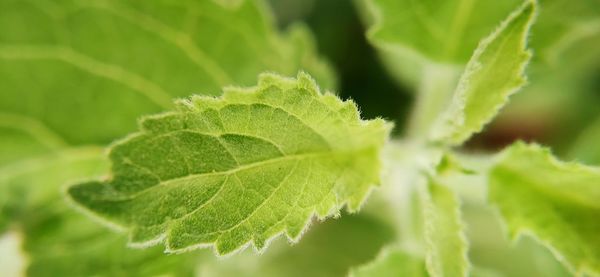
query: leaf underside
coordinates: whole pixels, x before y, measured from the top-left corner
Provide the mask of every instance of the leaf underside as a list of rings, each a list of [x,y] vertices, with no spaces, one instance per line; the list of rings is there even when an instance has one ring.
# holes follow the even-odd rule
[[[129,230],[131,245],[144,246],[164,242],[167,252],[180,252],[201,247],[213,246],[217,255],[224,255],[239,249],[251,242],[259,250],[264,248],[269,240],[283,232],[290,240],[297,240],[315,213],[320,218],[338,214],[341,207],[346,204],[351,212],[357,210],[373,186],[379,182],[380,160],[379,153],[391,127],[381,119],[361,121],[355,103],[350,101],[342,102],[335,95],[321,93],[312,78],[301,72],[296,80],[269,74],[261,74],[258,86],[250,88],[227,88],[221,98],[197,97],[179,102],[177,111],[145,118],[141,122],[141,132],[128,137],[112,147],[110,155],[113,176],[110,180],[89,182],[70,187],[69,194],[74,201],[95,215]]]
[[[534,236],[543,244],[551,249],[559,261],[563,262],[572,272],[590,274],[595,276],[600,275],[600,237],[597,232],[600,228],[600,203],[600,169],[572,163],[564,163],[554,158],[548,150],[535,145],[517,143],[503,152],[490,174],[490,200],[497,205],[512,235],[527,234]]]

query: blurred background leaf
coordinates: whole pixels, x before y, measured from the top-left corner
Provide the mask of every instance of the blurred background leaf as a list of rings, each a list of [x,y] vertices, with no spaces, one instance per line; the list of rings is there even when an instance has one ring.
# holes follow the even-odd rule
[[[270,70],[294,76],[298,70],[306,70],[326,88],[335,88],[335,79],[327,64],[314,56],[312,39],[305,28],[295,26],[288,33],[280,34],[275,30],[267,7],[260,1],[242,1],[240,5],[232,8],[222,6],[210,1],[117,1],[107,0],[81,1],[77,0],[37,1],[6,0],[0,3],[0,112],[10,117],[11,126],[16,126],[16,120],[21,120],[21,128],[29,128],[27,123],[34,122],[51,130],[66,144],[107,143],[132,131],[139,116],[170,108],[173,97],[187,97],[192,94],[220,95],[223,85],[251,85],[259,73]]]
[[[193,276],[197,255],[165,256],[160,248],[143,251],[125,248],[126,237],[107,230],[102,226],[76,211],[62,199],[62,189],[66,183],[74,180],[103,174],[107,171],[108,163],[100,148],[85,147],[66,150],[51,154],[16,165],[2,168],[0,180],[0,195],[7,195],[10,202],[0,203],[0,219],[6,219],[9,223],[18,224],[12,232],[19,232],[27,266],[25,272],[27,276],[107,276],[145,276],[165,274],[180,276]]]
[[[344,214],[338,219],[316,224],[297,244],[291,245],[280,237],[274,241],[267,251],[261,255],[257,255],[253,249],[247,249],[242,253],[224,260],[211,257],[212,262],[207,262],[200,265],[199,275],[203,277],[267,276],[288,276],[292,277],[313,276],[317,277],[340,276],[346,276],[351,268],[367,262],[373,259],[384,245],[393,241],[395,236],[394,229],[386,223],[367,215],[354,215]]]

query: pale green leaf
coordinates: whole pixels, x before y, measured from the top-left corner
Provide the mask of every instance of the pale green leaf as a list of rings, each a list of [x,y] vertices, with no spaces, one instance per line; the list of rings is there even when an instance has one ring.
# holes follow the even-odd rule
[[[519,0],[500,1],[484,0],[480,1],[468,0],[453,1],[437,0],[414,1],[410,0],[360,0],[359,5],[365,16],[370,18],[371,25],[367,35],[369,39],[380,51],[383,61],[397,78],[413,84],[418,83],[425,66],[429,64],[451,64],[462,66],[467,63],[481,38],[492,32],[499,22],[518,6]]]
[[[479,132],[496,114],[502,106],[506,104],[509,96],[517,91],[525,82],[524,70],[532,54],[526,48],[526,40],[535,15],[536,2],[526,1],[521,7],[516,10],[490,35],[481,41],[467,65],[456,89],[449,107],[441,116],[431,132],[431,140],[440,141],[452,145],[459,145],[469,138],[473,134]]]
[[[469,271],[470,266],[467,255],[468,245],[464,232],[465,228],[462,222],[459,201],[454,193],[446,187],[431,181],[427,188],[420,193],[423,203],[424,228],[426,245],[426,263],[428,272],[432,276],[467,276]]]
[[[425,263],[423,259],[408,253],[398,248],[391,247],[384,250],[377,259],[369,263],[353,269],[349,275],[349,277],[395,277],[399,276],[412,277],[424,277],[429,276],[425,268]]]
[[[527,70],[529,82],[520,93],[511,98],[510,104],[502,112],[495,121],[494,129],[499,130],[507,126],[521,126],[522,131],[536,137],[544,136],[558,143],[573,139],[572,135],[581,131],[592,114],[596,114],[597,104],[596,70],[600,64],[600,6],[597,0],[582,0],[578,1],[560,0],[539,0],[539,14],[532,29],[529,45],[535,53]]]
[[[314,54],[314,44],[305,28],[295,28],[286,34],[278,33],[266,4],[259,0],[238,1],[239,5],[221,5],[214,1],[170,1],[162,0],[140,1],[96,0],[5,0],[0,3],[0,81],[2,88],[0,95],[0,127],[9,124],[18,130],[24,130],[52,143],[56,137],[69,144],[106,143],[135,130],[135,120],[142,115],[158,112],[172,107],[171,98],[199,94],[215,94],[224,85],[251,85],[260,72],[273,71],[292,75],[302,69],[310,73],[325,85],[334,86],[334,81],[330,69]],[[34,132],[43,129],[51,132]]]
[[[159,275],[192,276],[195,268],[195,256],[165,256],[159,248],[144,250],[127,249],[124,244],[126,237],[114,234],[86,217],[75,212],[64,202],[62,188],[65,183],[105,173],[108,169],[108,163],[101,150],[96,148],[79,148],[66,150],[2,167],[0,171],[0,195],[10,195],[8,203],[0,203],[0,211],[10,219],[11,232],[18,234],[22,239],[21,248],[25,257],[21,258],[26,267],[25,272],[27,276],[150,276]]]
[[[221,98],[214,98],[198,96],[179,102],[179,110],[143,119],[141,123],[142,132],[132,135],[113,146],[110,155],[113,165],[111,180],[84,183],[71,187],[69,192],[74,201],[96,215],[129,230],[132,245],[144,246],[164,242],[168,252],[180,252],[199,247],[213,246],[218,255],[230,253],[252,242],[257,249],[263,249],[271,238],[283,232],[292,240],[297,240],[315,213],[321,219],[338,213],[345,204],[350,211],[356,211],[379,179],[381,165],[380,152],[391,126],[382,120],[362,121],[354,103],[350,101],[343,102],[331,94],[322,94],[312,79],[301,72],[296,80],[269,74],[261,75],[258,86],[250,88],[229,88]]]
[[[535,145],[517,143],[506,150],[500,155],[489,176],[489,199],[498,206],[511,235],[529,234],[551,249],[556,257],[575,273],[600,275],[600,220],[600,201],[600,169],[573,163],[564,163],[554,158],[548,150]]]
[[[201,277],[231,277],[246,276],[277,277],[281,276],[292,277],[343,277],[347,275],[350,268],[367,262],[375,258],[377,254],[384,245],[392,242],[395,233],[392,227],[376,219],[362,213],[354,215],[344,215],[340,218],[316,224],[311,230],[301,241],[294,245],[290,245],[281,239],[274,241],[267,251],[260,256],[248,250],[235,256],[224,259],[213,257],[212,261],[200,263],[199,272]]]

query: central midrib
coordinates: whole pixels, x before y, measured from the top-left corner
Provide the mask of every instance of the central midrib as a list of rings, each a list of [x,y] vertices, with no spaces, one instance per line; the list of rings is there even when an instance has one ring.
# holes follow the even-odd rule
[[[161,186],[166,186],[172,183],[188,180],[201,177],[223,175],[230,175],[240,171],[274,163],[292,160],[297,160],[307,158],[325,156],[330,157],[346,155],[368,149],[366,148],[362,148],[354,151],[336,151],[332,150],[326,151],[307,153],[295,154],[268,159],[238,166],[234,168],[223,171],[203,172],[205,173],[192,174],[163,181],[160,181],[156,184],[126,197],[126,199],[133,199],[146,192]]]

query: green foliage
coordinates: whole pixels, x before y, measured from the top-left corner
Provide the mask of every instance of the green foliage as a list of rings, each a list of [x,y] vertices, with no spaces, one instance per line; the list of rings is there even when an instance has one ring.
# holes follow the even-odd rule
[[[600,144],[597,142],[600,141],[600,120],[596,120],[582,132],[572,147],[570,154],[571,156],[576,158],[581,161],[591,165],[600,165]]]
[[[7,1],[0,2],[0,170],[0,230],[12,230],[24,238],[23,250],[29,258],[27,274],[33,276],[147,275],[192,273],[195,267],[189,258],[164,258],[159,249],[145,251],[125,249],[126,238],[114,235],[74,212],[65,203],[60,193],[65,185],[106,172],[88,164],[96,160],[104,160],[101,153],[80,155],[77,145],[105,144],[135,129],[136,118],[173,107],[171,98],[196,93],[217,92],[222,85],[252,83],[260,72],[273,70],[290,74],[302,69],[312,73],[325,87],[334,88],[335,80],[329,67],[314,54],[314,42],[304,26],[293,26],[282,35],[277,32],[268,11],[261,1],[244,1],[232,6],[209,1],[186,1],[174,3],[167,1],[123,2],[115,1]],[[91,248],[82,247],[88,241]],[[89,162],[77,160],[85,157]],[[153,265],[140,266],[147,262]]]
[[[469,262],[467,256],[468,245],[464,233],[465,228],[462,223],[461,218],[460,205],[456,196],[452,191],[442,185],[437,184],[434,182],[429,184],[428,191],[421,193],[424,202],[423,215],[425,222],[424,230],[426,243],[426,263],[428,271],[431,276],[467,276],[469,271]]]
[[[538,137],[540,141],[553,145],[556,151],[563,153],[570,148],[570,144],[577,134],[590,123],[590,118],[598,116],[597,101],[597,69],[600,64],[600,50],[597,46],[600,42],[600,7],[596,1],[541,0],[537,18],[528,40],[534,54],[527,70],[528,81],[520,93],[511,98],[511,103],[505,108],[491,128],[492,132],[511,127],[525,129],[521,132]]]
[[[268,70],[294,75],[301,68],[312,74],[330,89],[333,84],[332,75],[327,66],[315,58],[310,39],[302,28],[296,28],[284,35],[277,34],[261,1],[243,1],[238,7],[226,7],[211,1],[126,1],[104,0],[85,1],[71,0],[51,1],[8,0],[0,2],[0,81],[3,85],[3,92],[0,96],[0,111],[13,116],[9,123],[16,124],[15,120],[19,115],[25,128],[29,122],[37,122],[56,132],[68,143],[107,143],[134,130],[138,116],[172,108],[172,98],[188,96],[193,93],[209,94],[217,92],[224,85],[251,85],[259,73]]]
[[[0,258],[3,275],[21,271],[28,276],[565,276],[600,276],[600,186],[597,124],[591,122],[598,114],[594,70],[600,66],[600,6],[593,0],[516,0],[502,1],[478,0],[426,1],[356,0],[356,8],[368,26],[366,37],[396,82],[415,90],[415,105],[404,137],[389,138],[392,124],[382,119],[363,120],[355,102],[332,94],[337,78],[316,52],[316,45],[305,25],[294,24],[279,32],[266,2],[259,0],[166,1],[66,0],[5,0],[0,3],[0,236]],[[537,144],[513,143],[499,154],[473,151],[473,145],[487,138],[476,135],[492,122],[488,136],[508,120],[515,130],[542,118],[566,133],[552,142],[556,156]],[[347,66],[357,58],[340,51],[338,60],[343,89],[360,90],[359,82],[374,82],[370,66],[348,83]],[[354,32],[345,30],[343,36],[328,24],[337,17],[329,15],[317,32],[328,35],[320,49],[355,47],[344,40]],[[567,148],[569,157],[589,165],[561,161]],[[298,10],[309,11],[312,1],[301,1]],[[517,101],[499,114],[511,98]],[[584,118],[568,128],[562,125]],[[284,9],[289,1],[276,4]],[[211,247],[213,252],[194,249]]]
[[[129,229],[133,245],[149,245],[164,242],[168,252],[178,252],[213,245],[218,255],[229,254],[250,242],[261,251],[273,237],[283,232],[290,240],[297,241],[313,214],[320,219],[337,214],[342,206],[347,204],[349,211],[357,211],[374,184],[379,184],[380,161],[379,154],[391,127],[382,120],[361,121],[355,104],[350,101],[343,102],[330,94],[323,94],[308,75],[300,73],[297,79],[288,79],[272,74],[261,74],[257,87],[248,88],[230,88],[219,98],[197,96],[179,102],[178,111],[146,118],[141,121],[142,132],[131,136],[112,146],[110,155],[114,177],[107,182],[89,182],[71,187],[68,193],[76,202],[101,217]]]
[[[600,241],[597,235],[600,225],[597,219],[600,215],[600,206],[598,202],[600,198],[600,169],[584,166],[579,164],[559,162],[548,150],[535,145],[526,145],[519,142],[502,153],[490,172],[490,200],[499,206],[502,216],[508,224],[508,229],[513,236],[523,233],[532,235],[548,246],[559,255],[573,273],[596,275],[600,274]]]
[[[499,216],[496,208],[482,201],[477,203],[470,201],[462,205],[463,218],[467,227],[466,231],[469,242],[469,257],[473,266],[471,271],[473,276],[541,276],[556,277],[571,276],[565,268],[552,254],[548,249],[541,245],[533,238],[529,236],[521,236],[516,240],[507,237],[505,233],[505,224]]]
[[[1,203],[0,210],[9,223],[18,223],[17,229],[23,236],[23,248],[29,262],[26,274],[32,276],[59,276],[67,273],[71,276],[144,276],[160,274],[192,275],[194,256],[164,257],[159,248],[144,252],[127,249],[124,245],[125,237],[110,232],[98,224],[90,221],[62,201],[61,188],[68,181],[106,173],[107,162],[99,148],[82,148],[67,150],[35,159],[29,160],[3,168],[0,181],[0,194],[9,196],[10,203]],[[139,265],[149,263],[143,267]]]
[[[366,11],[366,17],[370,17],[371,25],[367,34],[370,41],[381,51],[382,59],[388,66],[395,77],[415,84],[420,80],[423,69],[430,64],[447,64],[461,66],[465,65],[476,48],[481,38],[491,33],[503,18],[519,5],[520,1],[473,1],[469,0],[451,1],[436,0],[418,1],[404,0],[400,1],[388,0],[361,0],[361,4]]]
[[[46,212],[42,215],[34,216],[29,216],[23,224],[23,232],[26,238],[23,248],[28,254],[29,264],[27,270],[27,275],[34,276],[61,276],[67,272],[70,276],[151,276],[161,275],[182,276],[194,276],[194,271],[198,260],[195,255],[166,256],[160,247],[142,251],[125,247],[126,237],[106,230],[100,225],[85,219],[83,215],[75,212],[69,207],[64,206]]]
[[[214,258],[207,262],[201,264],[200,276],[216,277],[259,276],[270,277],[284,276],[295,277],[312,276],[316,277],[345,276],[351,267],[367,262],[374,258],[384,245],[393,241],[394,237],[394,231],[392,227],[372,216],[363,213],[356,215],[344,214],[341,218],[328,221],[313,227],[297,244],[292,245],[281,239],[273,241],[268,250],[261,255],[257,255],[249,249],[235,256],[225,259]],[[369,205],[365,208],[369,210]]]
[[[432,131],[432,139],[453,145],[460,145],[474,133],[481,131],[484,125],[488,123],[508,100],[509,96],[517,91],[525,82],[524,71],[531,55],[525,48],[525,42],[535,14],[534,3],[527,1],[524,5],[509,16],[492,34],[481,41],[466,66],[450,104]]]

